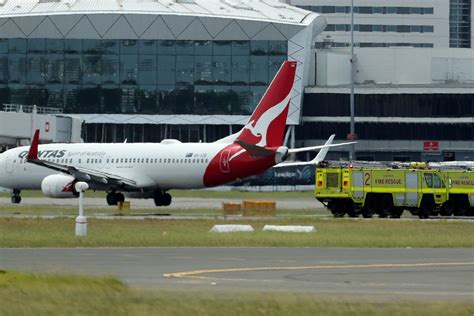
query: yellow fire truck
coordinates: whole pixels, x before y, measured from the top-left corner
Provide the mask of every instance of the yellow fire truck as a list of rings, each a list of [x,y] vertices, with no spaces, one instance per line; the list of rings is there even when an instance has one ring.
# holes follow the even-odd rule
[[[474,211],[474,172],[469,170],[442,168],[433,169],[423,163],[347,162],[349,163],[331,162],[322,162],[316,170],[316,182],[315,197],[327,207],[335,217],[342,217],[346,214],[353,218],[361,215],[366,218],[370,218],[375,214],[382,218],[388,217],[399,218],[406,209],[422,218],[427,218],[431,215],[473,215]]]

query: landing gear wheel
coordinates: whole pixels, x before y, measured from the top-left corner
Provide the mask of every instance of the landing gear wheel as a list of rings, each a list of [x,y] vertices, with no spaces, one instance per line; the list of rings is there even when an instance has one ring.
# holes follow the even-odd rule
[[[171,195],[167,193],[163,193],[162,191],[156,191],[154,197],[154,202],[156,206],[168,206],[171,204],[172,200],[172,199]]]
[[[172,200],[172,196],[170,194],[166,193],[163,196],[163,205],[165,206],[169,206],[171,204]]]
[[[14,204],[20,204],[22,199],[21,196],[17,195],[13,195],[12,197],[11,195],[11,203]]]
[[[106,194],[106,199],[107,203],[109,206],[113,206],[117,204],[116,196],[117,195],[113,192]]]
[[[117,205],[120,201],[122,204],[125,200],[125,198],[123,194],[122,193],[118,193],[112,192],[107,194],[106,199],[108,205],[113,206]]]
[[[125,200],[125,196],[121,193],[116,193],[116,197],[117,203],[123,203]]]

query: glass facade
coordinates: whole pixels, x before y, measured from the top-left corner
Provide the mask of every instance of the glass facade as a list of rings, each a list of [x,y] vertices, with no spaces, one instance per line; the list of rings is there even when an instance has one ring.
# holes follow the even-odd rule
[[[411,15],[434,15],[434,7],[397,7],[389,6],[391,7],[383,6],[354,6],[354,14],[388,14]],[[344,14],[351,13],[351,6],[298,6],[299,7],[311,11],[324,14]]]
[[[445,141],[453,140],[460,141],[471,141],[474,137],[474,125],[465,123],[460,124],[416,123],[364,123],[356,123],[356,131],[360,139],[367,140],[385,140],[389,141],[398,140],[434,140]],[[296,138],[299,140],[322,139],[326,139],[329,134],[335,134],[342,138],[349,133],[350,127],[350,123],[328,122],[307,122],[296,127]]]
[[[431,25],[382,25],[360,24],[354,24],[354,32],[383,32],[406,33],[433,33],[435,28]],[[351,32],[351,24],[328,24],[325,31],[338,32]]]
[[[471,48],[471,7],[472,5],[471,0],[450,0],[449,24],[450,28],[450,47],[457,48]]]
[[[436,94],[430,93],[428,94],[355,94],[355,100],[356,106],[355,111],[355,115],[359,117],[445,117],[451,118],[462,117],[474,117],[474,94]],[[309,93],[304,96],[303,116],[323,116],[327,117],[350,116],[349,107],[349,94]]]
[[[198,115],[217,114],[247,114],[251,113],[271,80],[287,57],[287,41],[200,41],[144,40],[0,39],[0,103],[33,104],[40,106],[63,108],[65,113],[194,114]]]

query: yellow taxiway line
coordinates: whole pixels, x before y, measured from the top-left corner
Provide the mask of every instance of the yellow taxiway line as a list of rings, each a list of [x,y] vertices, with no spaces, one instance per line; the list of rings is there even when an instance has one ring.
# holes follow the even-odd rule
[[[276,271],[312,270],[329,269],[355,269],[376,268],[380,269],[393,268],[402,268],[425,267],[435,267],[458,266],[474,266],[474,262],[447,262],[443,263],[410,263],[376,264],[346,265],[324,265],[302,266],[274,267],[233,268],[219,269],[206,269],[162,274],[164,277],[171,278],[183,278],[206,279],[214,279],[211,277],[202,276],[202,274],[208,274],[223,273],[227,272],[231,273],[240,272]]]

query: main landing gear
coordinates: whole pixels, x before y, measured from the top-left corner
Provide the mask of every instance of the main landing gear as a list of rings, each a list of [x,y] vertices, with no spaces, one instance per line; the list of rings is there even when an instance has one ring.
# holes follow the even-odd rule
[[[123,203],[125,200],[125,196],[121,193],[111,192],[106,195],[107,204],[111,206],[116,205],[120,202],[121,203]]]
[[[20,204],[22,199],[20,195],[21,191],[19,190],[14,189],[12,192],[11,201],[12,204]]]
[[[160,190],[159,191],[155,191],[154,196],[154,201],[156,206],[168,206],[170,205],[172,201],[172,197],[170,194]]]

